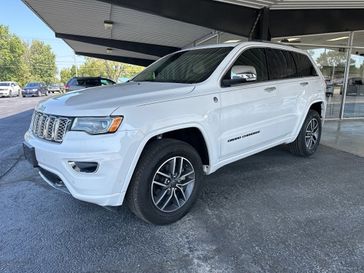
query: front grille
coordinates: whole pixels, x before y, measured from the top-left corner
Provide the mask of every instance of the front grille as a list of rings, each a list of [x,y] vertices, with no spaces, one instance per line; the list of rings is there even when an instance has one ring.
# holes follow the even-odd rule
[[[31,130],[34,135],[40,138],[50,141],[61,143],[63,139],[71,124],[72,120],[71,118],[64,117],[45,114],[40,112],[34,111],[31,124]]]

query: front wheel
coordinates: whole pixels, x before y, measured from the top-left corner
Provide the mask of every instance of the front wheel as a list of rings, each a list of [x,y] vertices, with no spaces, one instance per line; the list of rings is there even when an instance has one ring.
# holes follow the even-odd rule
[[[145,148],[136,168],[130,185],[126,197],[129,207],[135,215],[147,222],[160,225],[170,224],[180,219],[189,211],[196,199],[202,182],[202,165],[200,157],[194,148],[185,142],[171,139],[162,139],[153,141]]]
[[[310,156],[315,153],[319,145],[321,137],[322,125],[321,118],[318,112],[310,109],[303,124],[298,136],[294,142],[289,144],[288,146],[290,150],[293,154],[301,156],[306,157]]]

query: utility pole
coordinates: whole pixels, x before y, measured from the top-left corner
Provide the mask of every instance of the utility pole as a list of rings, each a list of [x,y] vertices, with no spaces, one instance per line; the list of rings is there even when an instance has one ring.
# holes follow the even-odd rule
[[[75,67],[76,77],[78,77],[78,71],[76,59],[76,55],[74,52],[74,63]]]

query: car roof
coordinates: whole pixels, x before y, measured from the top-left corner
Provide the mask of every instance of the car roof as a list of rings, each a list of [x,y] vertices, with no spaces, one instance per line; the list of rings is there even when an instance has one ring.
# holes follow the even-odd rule
[[[85,76],[87,77],[73,77],[76,79],[108,79],[100,76],[94,77],[89,77]]]
[[[298,52],[307,55],[307,51],[298,48],[293,45],[286,45],[278,42],[262,41],[257,41],[253,40],[255,41],[247,41],[235,43],[224,43],[209,45],[204,45],[186,48],[179,51],[180,52],[199,49],[216,48],[228,47],[237,48],[241,48],[249,46],[257,46],[267,48],[273,48],[291,51]]]

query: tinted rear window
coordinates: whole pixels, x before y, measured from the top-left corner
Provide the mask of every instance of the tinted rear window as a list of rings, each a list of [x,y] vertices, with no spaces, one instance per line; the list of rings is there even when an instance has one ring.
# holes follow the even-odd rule
[[[317,73],[311,61],[307,55],[306,57],[306,55],[294,52],[291,52],[292,56],[293,55],[297,68],[297,75],[298,77],[302,77],[317,76]]]
[[[68,85],[73,86],[91,87],[95,86],[99,86],[101,85],[100,80],[99,78],[82,78],[76,79],[78,78],[74,78],[69,81]]]
[[[35,87],[34,88],[40,87],[42,85],[39,83],[29,83],[25,86],[29,88]]]
[[[89,87],[97,86],[101,85],[100,80],[101,79],[78,79],[78,85]]]

